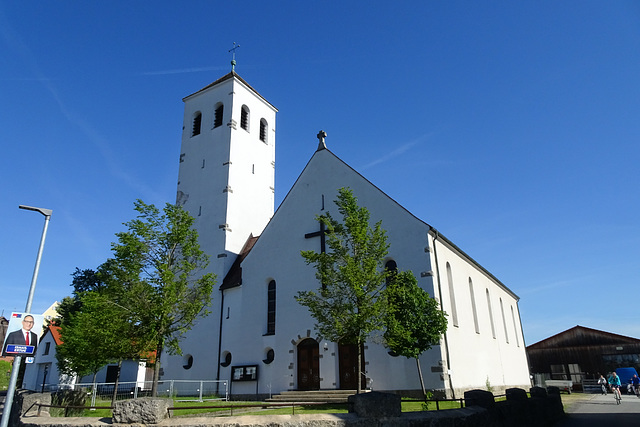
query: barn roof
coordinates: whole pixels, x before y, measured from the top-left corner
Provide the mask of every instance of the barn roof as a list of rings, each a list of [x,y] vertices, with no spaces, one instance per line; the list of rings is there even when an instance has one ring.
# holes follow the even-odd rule
[[[527,346],[527,350],[538,350],[550,348],[571,347],[602,345],[629,344],[640,344],[640,339],[634,338],[577,325],[574,327],[533,344]]]

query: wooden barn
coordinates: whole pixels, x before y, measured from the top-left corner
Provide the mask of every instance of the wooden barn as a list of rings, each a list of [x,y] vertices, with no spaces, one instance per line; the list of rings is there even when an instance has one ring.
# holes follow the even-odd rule
[[[640,339],[633,338],[580,326],[576,326],[572,328],[531,345],[526,348],[530,367],[530,372],[534,375],[536,384],[546,379],[553,379],[572,380],[576,389],[580,390],[584,379],[588,380],[622,367],[633,367],[640,372]]]

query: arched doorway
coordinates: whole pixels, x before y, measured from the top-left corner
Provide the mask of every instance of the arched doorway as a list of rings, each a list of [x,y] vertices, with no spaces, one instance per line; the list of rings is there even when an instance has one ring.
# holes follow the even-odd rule
[[[307,338],[300,342],[297,347],[297,363],[298,385],[298,390],[316,390],[320,389],[319,360],[319,344],[315,339]]]
[[[340,343],[338,348],[339,358],[339,387],[343,390],[357,390],[358,372],[358,353],[357,344],[350,344]],[[365,364],[364,351],[364,346],[361,344],[362,366],[362,370],[364,371]],[[366,389],[366,377],[361,374],[361,388]]]

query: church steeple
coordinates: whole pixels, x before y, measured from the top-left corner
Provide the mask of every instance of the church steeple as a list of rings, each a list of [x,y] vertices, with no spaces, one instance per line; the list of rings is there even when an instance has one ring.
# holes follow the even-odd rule
[[[274,212],[275,159],[275,120],[277,109],[233,71],[200,90],[184,98],[184,116],[177,199],[196,219],[195,226],[198,230],[202,249],[211,256],[218,277],[223,277],[250,235],[259,236]],[[234,43],[233,52],[239,46]]]

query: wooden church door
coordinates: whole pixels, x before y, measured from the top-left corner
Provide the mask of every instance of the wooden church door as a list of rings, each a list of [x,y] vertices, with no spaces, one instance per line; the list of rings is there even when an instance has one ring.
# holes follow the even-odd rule
[[[358,365],[357,361],[358,357],[357,344],[339,344],[339,367],[340,389],[347,390],[357,390],[358,369]],[[366,379],[363,374],[361,377],[361,388],[366,389]],[[365,363],[364,358],[364,346],[361,346],[362,352],[362,368],[364,372]]]
[[[317,341],[311,338],[307,338],[297,345],[298,390],[320,390],[319,360],[319,345]]]

